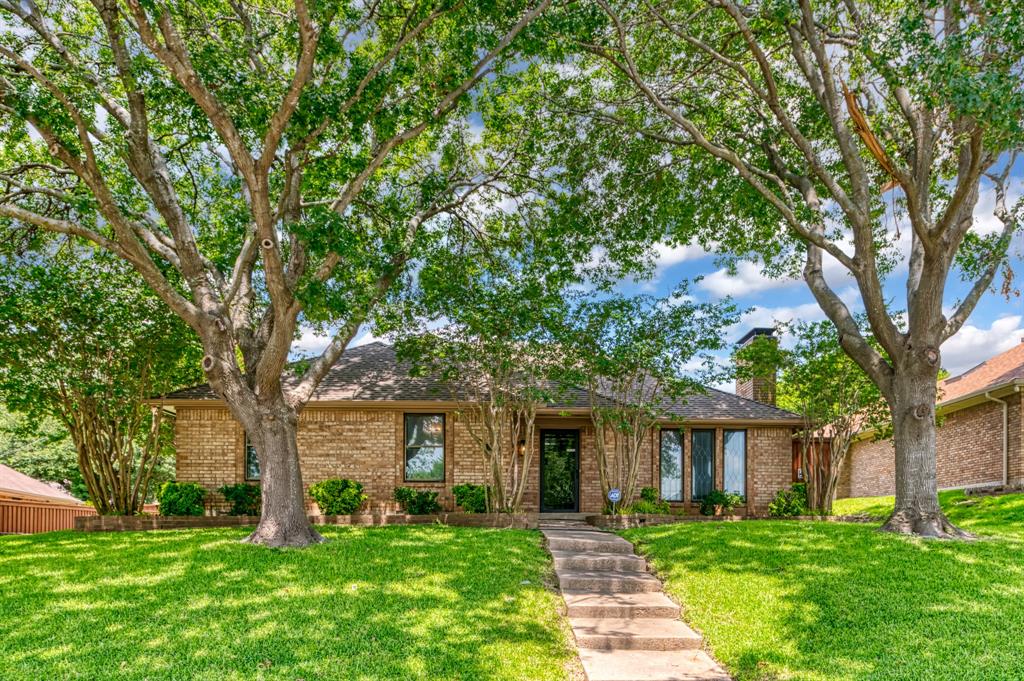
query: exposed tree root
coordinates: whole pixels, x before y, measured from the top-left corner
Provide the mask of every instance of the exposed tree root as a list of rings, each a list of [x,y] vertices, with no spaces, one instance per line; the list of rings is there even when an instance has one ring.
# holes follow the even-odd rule
[[[886,522],[880,529],[882,531],[929,538],[952,540],[973,540],[976,536],[959,528],[952,524],[941,511],[935,512],[924,512],[911,508],[896,509]]]
[[[255,544],[273,548],[300,548],[315,544],[323,543],[326,539],[314,529],[311,525],[307,524],[303,527],[284,528],[273,522],[260,522],[255,531],[242,540],[243,543]]]

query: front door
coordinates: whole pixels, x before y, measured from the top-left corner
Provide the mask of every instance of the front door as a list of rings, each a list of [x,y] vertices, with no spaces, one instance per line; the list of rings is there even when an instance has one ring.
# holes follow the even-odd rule
[[[540,508],[541,512],[577,512],[579,508],[579,430],[541,430],[540,483],[541,495]]]

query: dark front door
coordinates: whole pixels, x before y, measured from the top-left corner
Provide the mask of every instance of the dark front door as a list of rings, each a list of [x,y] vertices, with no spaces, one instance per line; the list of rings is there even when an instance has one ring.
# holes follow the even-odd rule
[[[540,483],[541,493],[540,512],[576,512],[579,508],[579,430],[541,430]]]

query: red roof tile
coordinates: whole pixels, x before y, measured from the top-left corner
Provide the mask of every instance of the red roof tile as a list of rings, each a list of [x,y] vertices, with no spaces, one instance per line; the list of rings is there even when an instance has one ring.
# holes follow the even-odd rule
[[[939,383],[940,403],[952,401],[964,396],[986,390],[991,390],[1017,380],[1024,380],[1024,339],[1009,350],[993,357],[958,376],[947,378]]]
[[[67,504],[81,505],[83,502],[68,494],[48,484],[21,473],[5,465],[0,464],[0,493],[38,497],[44,497],[50,500]]]

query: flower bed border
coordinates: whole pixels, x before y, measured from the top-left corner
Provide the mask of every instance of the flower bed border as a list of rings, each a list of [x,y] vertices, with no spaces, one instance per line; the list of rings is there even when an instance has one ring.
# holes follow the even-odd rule
[[[648,526],[694,522],[732,522],[752,520],[783,520],[829,522],[868,523],[880,523],[881,519],[860,515],[827,516],[817,515],[806,515],[787,518],[775,518],[765,515],[723,515],[719,516],[660,514],[632,514],[628,515],[587,515],[586,522],[591,525],[603,529],[627,529]]]
[[[484,527],[516,529],[532,529],[538,526],[538,513],[506,514],[475,514],[454,512],[429,515],[414,515],[373,513],[333,516],[312,515],[308,518],[313,525],[350,525],[363,526],[441,524],[453,526]],[[259,516],[89,516],[76,519],[75,530],[87,532],[110,531],[142,531],[196,528],[255,526],[259,520]]]

